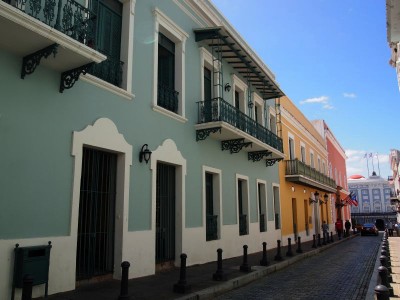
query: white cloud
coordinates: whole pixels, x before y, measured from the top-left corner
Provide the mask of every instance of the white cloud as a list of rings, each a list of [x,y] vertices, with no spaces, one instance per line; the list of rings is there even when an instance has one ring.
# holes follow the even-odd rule
[[[320,96],[322,97],[309,98],[299,102],[301,103],[299,104],[317,103],[320,103],[327,104],[329,99],[327,96]]]
[[[354,93],[343,93],[343,97],[348,98],[355,98],[358,96]]]
[[[330,110],[334,109],[334,107],[333,106],[329,104],[325,104],[324,106],[323,104],[323,109]]]
[[[389,163],[389,158],[388,154],[379,154],[377,155],[376,151],[357,150],[353,149],[346,149],[345,152],[347,157],[346,162],[347,176],[358,174],[367,177],[374,171],[383,178],[386,179],[391,173]],[[366,158],[364,158],[366,153],[368,158],[368,164]],[[368,156],[372,152],[372,158]]]

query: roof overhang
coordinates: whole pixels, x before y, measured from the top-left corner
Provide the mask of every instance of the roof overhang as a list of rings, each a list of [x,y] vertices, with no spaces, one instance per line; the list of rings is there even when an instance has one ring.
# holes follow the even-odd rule
[[[389,43],[395,43],[400,41],[400,1],[396,0],[386,0],[386,7],[387,29],[387,39]]]
[[[194,30],[196,42],[204,42],[208,47],[218,46],[218,51],[222,53],[222,59],[229,64],[251,84],[260,94],[264,100],[282,97],[284,94],[267,69],[266,66],[261,66],[259,62],[254,58],[254,54],[251,53],[235,39],[234,35],[229,32],[225,27],[210,27],[208,28],[200,28]]]

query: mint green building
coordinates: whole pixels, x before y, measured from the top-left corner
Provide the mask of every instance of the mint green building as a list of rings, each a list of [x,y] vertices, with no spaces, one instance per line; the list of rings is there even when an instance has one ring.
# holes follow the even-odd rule
[[[23,247],[51,244],[48,293],[52,294],[74,289],[78,281],[104,276],[119,278],[121,261],[131,261],[130,277],[139,277],[153,274],[160,269],[180,265],[180,253],[186,253],[188,266],[216,260],[218,248],[222,248],[224,258],[242,255],[243,245],[247,244],[249,253],[262,251],[262,241],[273,247],[281,236],[278,161],[284,158],[280,128],[280,114],[277,99],[284,94],[275,81],[274,75],[228,22],[209,1],[175,0],[96,0],[76,2],[72,0],[2,0],[0,4],[0,187],[0,299],[9,299],[12,293],[15,243]],[[36,285],[34,289],[34,297],[45,295],[45,285]],[[21,299],[21,290],[16,288],[15,299]]]

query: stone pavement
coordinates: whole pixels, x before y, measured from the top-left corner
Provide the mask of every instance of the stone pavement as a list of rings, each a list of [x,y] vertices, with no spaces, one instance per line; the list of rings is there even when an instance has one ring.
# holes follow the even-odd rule
[[[391,299],[396,299],[400,298],[400,239],[397,235],[393,237],[388,237],[389,244],[390,258],[391,262],[392,274],[393,283],[391,283],[392,288],[393,286],[394,295],[397,297],[391,297]]]
[[[272,249],[267,251],[268,266],[264,267],[260,266],[260,261],[262,258],[262,252],[260,252],[248,255],[248,263],[251,267],[251,272],[245,273],[240,271],[240,266],[243,262],[243,256],[223,260],[223,269],[227,279],[226,281],[214,281],[212,278],[217,269],[217,261],[205,264],[191,266],[187,268],[186,273],[187,284],[191,286],[191,291],[183,294],[173,292],[173,285],[179,281],[180,273],[180,269],[176,268],[149,276],[129,280],[129,295],[131,300],[168,299],[211,299],[227,291],[243,286],[268,274],[287,267],[303,259],[317,254],[331,247],[340,247],[340,243],[344,243],[355,235],[350,237],[339,240],[334,235],[334,243],[330,243],[317,248],[312,248],[312,241],[304,243],[300,246],[304,253],[296,253],[297,248],[296,244],[292,245],[293,257],[286,256],[287,251],[287,247],[281,247],[281,251],[282,261],[275,261],[274,258],[277,253],[277,249]],[[52,295],[47,298],[50,300],[89,300],[93,299],[100,300],[118,299],[120,292],[120,281],[116,280],[111,280],[98,283],[83,285],[77,288],[73,291]],[[136,266],[132,262],[131,268]]]

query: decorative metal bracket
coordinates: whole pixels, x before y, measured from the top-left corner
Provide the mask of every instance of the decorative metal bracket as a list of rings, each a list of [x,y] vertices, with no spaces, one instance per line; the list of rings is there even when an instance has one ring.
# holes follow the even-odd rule
[[[275,163],[280,161],[284,159],[282,158],[276,158],[274,159],[267,159],[266,162],[266,167],[273,166]]]
[[[91,63],[66,71],[61,74],[60,88],[59,90],[61,94],[64,90],[64,89],[68,89],[72,88],[78,79],[81,74],[86,74],[91,69],[94,64],[95,63]]]
[[[248,160],[252,160],[254,162],[259,161],[265,156],[267,156],[273,153],[271,152],[266,150],[264,151],[260,151],[248,152]]]
[[[196,130],[196,141],[203,140],[205,140],[210,134],[211,133],[215,133],[219,131],[221,134],[221,127],[212,127],[214,128],[209,128]]]
[[[246,147],[252,146],[252,142],[244,142],[244,138],[240,138],[242,139],[237,139],[221,141],[222,150],[230,150],[230,153],[238,153],[243,147],[248,148]]]
[[[54,44],[23,57],[21,73],[21,79],[24,79],[26,75],[29,75],[33,73],[43,57],[46,58],[51,54],[53,54],[55,58],[57,53],[58,45],[59,44],[55,43]]]

